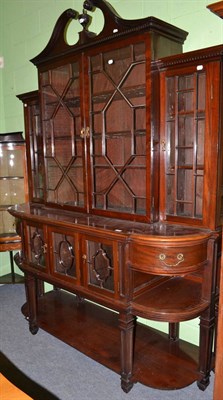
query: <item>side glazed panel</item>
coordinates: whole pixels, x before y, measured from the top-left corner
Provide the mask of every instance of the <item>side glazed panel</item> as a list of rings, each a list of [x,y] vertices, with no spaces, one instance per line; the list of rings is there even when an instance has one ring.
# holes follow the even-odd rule
[[[166,154],[166,211],[167,215],[181,216],[200,219],[203,215],[204,160],[205,126],[205,104],[206,88],[205,84],[206,78],[205,71],[203,70],[190,73],[186,72],[166,77],[166,139],[162,149]]]
[[[30,196],[31,200],[38,201],[43,201],[44,197],[44,171],[43,148],[42,133],[41,129],[40,112],[39,102],[38,97],[34,100],[30,101],[27,100],[25,106],[24,104],[25,115],[27,126],[26,132],[27,138],[27,142],[29,145],[27,149],[27,159],[29,163],[30,169],[31,178],[29,181],[29,186]]]

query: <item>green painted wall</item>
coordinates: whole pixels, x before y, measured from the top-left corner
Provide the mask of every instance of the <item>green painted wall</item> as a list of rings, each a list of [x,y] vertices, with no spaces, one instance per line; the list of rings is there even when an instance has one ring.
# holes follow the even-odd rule
[[[24,130],[23,121],[23,111],[21,102],[15,97],[18,94],[37,89],[37,70],[29,60],[39,54],[47,44],[57,19],[66,8],[74,8],[81,13],[83,0],[0,0],[0,56],[4,56],[5,64],[4,69],[0,69],[0,132]],[[148,16],[154,16],[188,31],[189,35],[184,46],[184,52],[223,43],[223,25],[222,20],[210,12],[206,7],[212,0],[113,0],[109,2],[123,18],[129,19],[142,18]],[[181,333],[182,337],[194,343],[198,343],[198,324],[196,320],[182,324]],[[103,20],[101,12],[97,10],[92,27],[92,31],[100,32],[103,26]],[[80,28],[78,22],[71,24],[68,34],[69,43],[74,41]],[[8,259],[6,254],[0,253],[1,274],[8,266]],[[153,324],[166,330],[166,324]],[[70,28],[74,29],[73,34]]]
[[[4,132],[5,130],[5,124],[4,111],[3,92],[3,71],[4,70],[0,69],[0,132]],[[3,56],[3,4],[4,3],[0,2],[0,57]]]

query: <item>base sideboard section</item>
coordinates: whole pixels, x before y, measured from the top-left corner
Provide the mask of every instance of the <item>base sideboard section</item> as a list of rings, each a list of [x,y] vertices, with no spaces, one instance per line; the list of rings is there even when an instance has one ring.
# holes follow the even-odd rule
[[[119,314],[90,302],[86,301],[79,302],[78,298],[74,295],[61,290],[52,290],[54,291],[48,292],[38,299],[38,314],[37,321],[38,327],[44,330],[120,375],[121,372]],[[161,332],[140,323],[136,323],[135,330],[134,360],[133,375],[132,379],[133,383],[139,382],[142,384],[158,389],[179,389],[187,386],[199,379],[198,364],[198,347],[183,340],[170,341],[167,334]],[[28,306],[26,302],[21,309],[23,313],[28,319]]]

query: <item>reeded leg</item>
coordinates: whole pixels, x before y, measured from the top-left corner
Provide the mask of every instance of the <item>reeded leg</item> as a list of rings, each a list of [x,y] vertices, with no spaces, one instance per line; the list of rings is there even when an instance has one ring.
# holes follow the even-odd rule
[[[199,358],[199,369],[201,376],[201,380],[197,381],[197,385],[200,390],[204,391],[209,384],[210,380],[210,374],[212,367],[212,347],[213,343],[214,321],[214,317],[210,319],[205,315],[200,317],[200,335]]]
[[[177,321],[177,323],[169,323],[169,339],[175,341],[179,339],[179,329],[180,325]]]
[[[133,360],[134,338],[134,332],[135,322],[136,318],[131,314],[125,313],[124,312],[119,314],[119,325],[121,332],[121,386],[124,392],[128,393],[131,389],[133,385],[132,379],[133,367]]]
[[[210,301],[210,306],[201,314],[200,319],[200,329],[199,362],[199,369],[201,377],[197,383],[199,389],[204,391],[209,384],[210,380],[210,374],[212,367],[213,345],[213,341],[215,325],[215,301],[216,303],[215,294],[215,290],[217,269],[217,243],[215,238],[209,240],[208,247],[208,263],[205,272],[206,285],[203,285],[203,297]]]
[[[44,282],[40,280],[37,280],[37,295],[38,297],[42,297],[44,294]]]
[[[33,335],[37,333],[39,328],[37,322],[37,288],[36,279],[32,275],[26,274],[25,275],[25,282],[26,292],[27,302],[29,310],[28,316],[29,328],[30,331]]]

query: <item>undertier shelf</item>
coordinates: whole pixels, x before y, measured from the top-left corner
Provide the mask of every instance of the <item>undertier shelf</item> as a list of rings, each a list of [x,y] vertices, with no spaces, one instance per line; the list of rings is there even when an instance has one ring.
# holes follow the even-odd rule
[[[38,299],[38,323],[39,327],[98,362],[119,374],[121,369],[120,364],[120,331],[118,325],[118,314],[95,304],[87,301],[78,302],[77,297],[62,290],[57,290],[46,293]],[[164,333],[139,323],[137,323],[135,334],[134,359],[134,374],[133,379],[134,383],[139,382],[150,387],[161,389],[179,389],[187,386],[199,379],[199,373],[197,369],[198,361],[198,347],[182,340],[176,341],[170,341],[167,334]],[[28,314],[27,302],[22,308],[23,313],[27,318]]]

